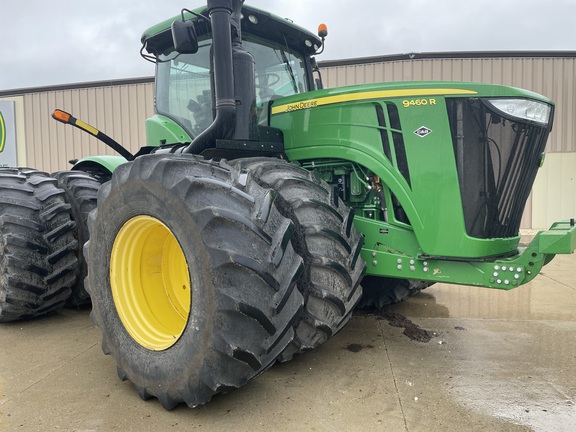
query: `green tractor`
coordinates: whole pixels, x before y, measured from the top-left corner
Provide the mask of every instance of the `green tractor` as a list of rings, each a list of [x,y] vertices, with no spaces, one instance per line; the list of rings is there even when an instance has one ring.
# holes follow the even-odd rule
[[[315,58],[324,44],[325,27],[316,35],[268,12],[244,5],[242,0],[208,0],[207,7],[187,11],[144,32],[142,56],[157,64],[155,115],[146,121],[147,145],[134,155],[95,128],[58,109],[53,117],[94,135],[117,150],[121,156],[91,157],[76,161],[72,170],[50,176],[29,169],[0,170],[0,247],[3,251],[0,299],[0,322],[44,314],[67,302],[80,305],[90,294],[93,320],[103,333],[103,351],[116,359],[120,378],[132,381],[142,399],[156,397],[167,410],[182,402],[192,407],[206,403],[214,394],[240,387],[272,365],[319,346],[345,326],[357,304],[376,307],[400,301],[439,281],[509,290],[528,282],[558,253],[571,254],[576,247],[574,221],[558,222],[548,231],[538,233],[528,247],[519,247],[519,228],[524,207],[543,156],[553,117],[553,103],[540,95],[510,87],[456,82],[402,82],[324,89]],[[31,222],[23,224],[20,212]]]

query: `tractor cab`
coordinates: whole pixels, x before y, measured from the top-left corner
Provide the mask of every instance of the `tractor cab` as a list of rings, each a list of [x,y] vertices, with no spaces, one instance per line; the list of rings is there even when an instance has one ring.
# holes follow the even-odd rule
[[[155,109],[156,115],[146,121],[148,146],[160,146],[191,142],[211,125],[216,115],[215,109],[214,72],[212,26],[207,18],[205,9],[198,9],[193,12],[184,11],[182,15],[166,21],[145,32],[142,39],[145,49],[153,56],[145,56],[157,63]],[[268,127],[271,101],[280,98],[314,90],[315,85],[321,86],[319,79],[316,85],[312,74],[316,64],[311,56],[321,47],[322,42],[319,37],[295,25],[289,21],[252,7],[243,6],[239,25],[243,48],[253,58],[255,98],[249,109],[260,127]],[[195,53],[182,53],[175,46],[171,25],[175,22],[184,22],[190,26],[198,47]],[[235,96],[237,107],[246,102]],[[237,87],[248,87],[239,82]]]

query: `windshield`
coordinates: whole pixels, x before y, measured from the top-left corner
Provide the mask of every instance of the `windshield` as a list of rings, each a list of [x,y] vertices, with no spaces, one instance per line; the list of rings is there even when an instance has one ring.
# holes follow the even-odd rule
[[[162,63],[158,63],[156,91],[156,108],[158,113],[170,117],[176,121],[194,137],[207,128],[213,122],[210,80],[210,40],[201,42],[198,53],[177,55],[174,51],[158,57]],[[277,45],[264,40],[249,36],[243,42],[246,50],[252,54],[255,60],[256,99],[259,122],[263,125],[268,125],[268,103],[274,99],[308,91],[306,65],[303,55],[285,46]]]

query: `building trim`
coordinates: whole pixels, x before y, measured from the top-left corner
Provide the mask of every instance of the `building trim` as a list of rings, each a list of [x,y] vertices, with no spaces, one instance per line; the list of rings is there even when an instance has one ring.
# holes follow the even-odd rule
[[[501,58],[505,59],[510,58],[576,58],[576,51],[490,51],[479,51],[477,52],[441,52],[419,53],[409,53],[379,56],[364,57],[338,60],[327,60],[318,62],[320,67],[335,67],[399,61],[422,60],[445,59],[490,59]]]
[[[55,85],[7,90],[0,90],[0,97],[9,97],[18,96],[35,93],[40,93],[72,90],[107,87],[144,84],[154,83],[154,77],[143,77],[139,78],[135,78],[111,80],[88,82],[68,84]]]

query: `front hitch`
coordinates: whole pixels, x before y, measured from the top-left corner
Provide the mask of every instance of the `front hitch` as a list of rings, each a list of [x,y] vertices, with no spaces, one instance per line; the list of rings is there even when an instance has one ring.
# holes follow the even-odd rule
[[[497,288],[509,289],[528,282],[535,278],[540,272],[543,266],[547,265],[558,254],[571,254],[576,248],[576,227],[573,219],[553,223],[549,230],[538,232],[534,238],[526,248],[519,248],[519,255],[512,258],[495,261],[492,274],[486,274],[485,284],[490,287]]]
[[[553,224],[548,231],[543,231],[538,233],[534,240],[538,240],[539,252],[545,254],[571,254],[576,248],[576,233],[575,220],[571,219],[568,221],[561,221]]]

